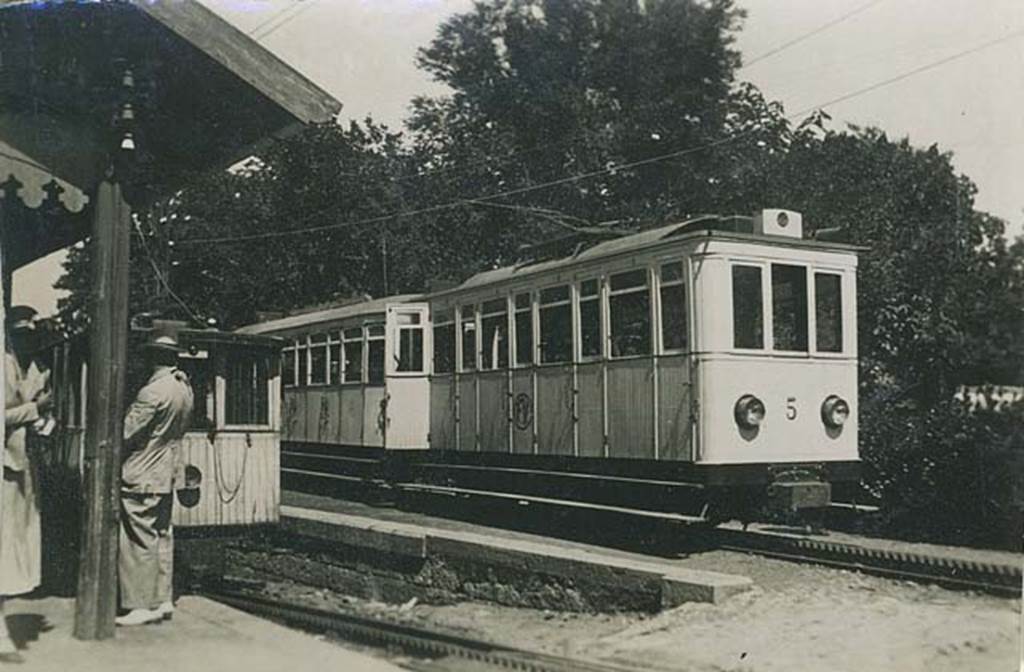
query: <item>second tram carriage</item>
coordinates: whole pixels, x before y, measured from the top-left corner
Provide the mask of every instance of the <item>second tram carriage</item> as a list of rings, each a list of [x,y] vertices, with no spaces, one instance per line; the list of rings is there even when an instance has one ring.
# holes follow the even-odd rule
[[[175,526],[205,529],[257,525],[277,522],[279,515],[280,497],[279,408],[280,389],[279,360],[282,341],[274,338],[231,333],[212,329],[192,329],[179,322],[156,320],[132,330],[132,337],[140,339],[150,330],[175,334],[184,349],[177,364],[189,377],[195,400],[190,427],[182,441],[181,459],[195,487],[179,493],[172,513]],[[41,351],[40,360],[51,371],[58,430],[40,455],[50,491],[42,494],[54,500],[59,516],[72,521],[77,514],[84,455],[87,378],[87,342],[85,338],[56,338]],[[66,534],[67,539],[76,540],[77,534]]]
[[[282,471],[284,479],[319,480],[344,486],[354,481],[377,481],[447,493],[482,493],[519,498],[539,497],[662,510],[714,522],[771,502],[791,510],[828,505],[832,485],[858,481],[856,297],[857,247],[803,237],[800,213],[767,209],[750,218],[709,216],[578,247],[571,253],[480,273],[457,287],[427,295],[394,296],[294,315],[246,327],[241,333],[281,336],[287,343],[282,362]]]

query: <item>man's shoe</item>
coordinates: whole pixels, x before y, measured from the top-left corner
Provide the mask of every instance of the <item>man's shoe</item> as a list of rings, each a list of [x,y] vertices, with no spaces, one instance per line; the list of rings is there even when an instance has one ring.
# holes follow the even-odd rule
[[[118,617],[114,620],[117,626],[135,626],[158,622],[163,619],[161,615],[157,610],[141,609],[134,609],[124,615]]]
[[[172,601],[167,601],[160,604],[155,611],[158,613],[163,620],[171,620],[175,609],[174,605]]]
[[[18,651],[16,646],[9,636],[4,636],[0,638],[0,663],[23,663],[24,659]]]

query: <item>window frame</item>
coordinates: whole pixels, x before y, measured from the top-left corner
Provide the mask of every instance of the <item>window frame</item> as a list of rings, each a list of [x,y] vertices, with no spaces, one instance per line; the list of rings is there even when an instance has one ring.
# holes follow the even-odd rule
[[[566,280],[540,287],[533,295],[533,301],[535,309],[534,332],[535,366],[562,366],[575,363],[576,355],[575,283],[570,280]],[[569,311],[569,326],[570,340],[568,358],[564,360],[544,362],[543,358],[542,345],[542,324],[541,315],[544,308],[555,308],[568,305]],[[561,299],[548,303],[543,303],[541,298],[544,291],[565,287],[567,295],[565,299]]]
[[[187,433],[207,432],[220,426],[220,405],[218,401],[218,383],[219,373],[217,367],[217,352],[213,346],[204,345],[193,352],[189,351],[178,354],[178,366],[183,369],[189,379],[190,384],[193,390],[193,411]],[[194,371],[189,370],[189,366],[181,367],[183,362],[201,362],[206,371],[207,385],[205,390],[200,390],[196,384],[197,378]],[[196,424],[197,418],[196,410],[202,405],[203,414],[208,421],[208,425],[202,426]]]
[[[538,361],[537,345],[539,336],[537,293],[532,289],[519,288],[511,291],[509,295],[510,316],[510,369],[526,369],[536,366]],[[527,314],[530,320],[529,327],[531,342],[528,349],[530,357],[528,362],[523,363],[519,362],[518,315]],[[524,308],[518,307],[516,300],[522,296],[528,297],[529,305]]]
[[[382,387],[386,385],[388,374],[387,349],[387,328],[386,321],[374,320],[364,320],[363,325],[364,340],[363,361],[364,365],[363,372],[363,381],[366,386]],[[370,380],[370,357],[371,343],[380,342],[383,349],[383,360],[381,368],[381,378],[379,382]],[[371,330],[376,327],[380,327],[381,334],[372,334]]]
[[[768,270],[768,300],[766,313],[770,315],[768,322],[771,328],[770,337],[770,351],[773,356],[788,358],[810,358],[814,353],[812,346],[812,329],[816,330],[816,325],[812,315],[814,305],[813,301],[814,297],[810,280],[814,271],[814,264],[804,261],[771,259],[767,262]],[[775,329],[775,295],[774,266],[800,267],[804,270],[805,304],[806,350],[784,350],[776,348]]]
[[[477,371],[484,372],[506,371],[511,368],[512,354],[511,344],[512,340],[509,330],[509,301],[507,295],[479,301],[477,310],[479,326],[478,337],[478,366]],[[504,366],[500,366],[500,353],[496,352],[492,342],[489,346],[491,352],[488,359],[496,353],[498,358],[493,367],[484,368],[484,322],[489,318],[493,318],[504,315],[505,347],[506,362]],[[503,308],[499,311],[485,312],[484,308],[488,304],[495,304],[500,302]],[[499,321],[499,328],[502,326]]]
[[[846,359],[854,356],[848,343],[847,332],[849,326],[846,313],[850,299],[847,290],[847,271],[841,268],[824,265],[820,266],[809,263],[809,337],[813,335],[811,342],[811,354],[816,357],[828,359]],[[817,326],[817,296],[816,277],[818,273],[837,276],[839,281],[840,306],[839,310],[840,326],[840,351],[823,351],[818,349]]]
[[[655,321],[656,313],[654,291],[654,274],[651,266],[644,266],[626,268],[607,273],[605,277],[605,297],[607,326],[606,343],[606,349],[608,361],[617,361],[654,356],[657,351],[657,338]],[[648,335],[649,352],[645,353],[615,356],[613,344],[614,339],[612,313],[612,301],[614,297],[634,293],[640,293],[640,289],[636,286],[616,290],[612,288],[612,277],[641,271],[644,276],[643,290],[647,293]]]
[[[602,274],[589,277],[582,277],[575,282],[573,287],[574,299],[574,361],[581,363],[590,363],[604,361],[607,357],[608,328],[605,305],[605,291],[606,277]],[[595,302],[597,306],[598,332],[598,354],[583,355],[583,305],[584,301]],[[583,283],[596,282],[597,288],[596,295],[583,297]]]
[[[327,386],[333,386],[340,385],[344,377],[344,355],[342,333],[338,328],[327,332]],[[338,348],[338,366],[336,378],[334,374],[335,362],[332,353],[335,346]]]
[[[429,375],[436,376],[446,376],[453,375],[457,372],[458,356],[458,331],[456,317],[456,312],[454,306],[436,311],[436,315],[431,308],[430,323],[432,332],[431,341]],[[451,327],[452,331],[452,359],[450,371],[438,371],[436,354],[439,341],[436,336],[438,328]]]
[[[670,355],[693,353],[694,323],[691,300],[692,296],[689,268],[689,256],[674,257],[660,258],[656,260],[653,269],[657,282],[656,294],[657,298],[656,338],[657,346],[656,352],[660,355]],[[683,314],[685,322],[685,346],[681,348],[666,348],[664,340],[664,303],[662,293],[662,289],[683,286]],[[679,263],[681,267],[681,274],[679,279],[665,282],[663,276],[664,267],[673,264]]]
[[[232,352],[229,358],[218,354],[219,364],[215,367],[217,371],[216,392],[217,400],[215,404],[217,417],[215,421],[218,430],[225,431],[273,431],[275,421],[272,401],[274,394],[274,379],[272,362],[270,356],[262,352],[248,353],[252,356],[254,365],[260,360],[264,361],[266,368],[266,423],[232,423],[228,422],[229,406],[228,399],[229,383],[228,379],[231,363],[238,360],[238,353]]]
[[[432,338],[433,323],[431,322],[428,310],[418,306],[413,307],[397,305],[389,307],[386,317],[387,326],[395,328],[392,335],[385,332],[386,343],[385,348],[385,377],[422,377],[430,375],[433,357]],[[418,332],[420,336],[421,367],[417,370],[411,370],[405,371],[399,370],[399,362],[397,358],[400,354],[403,331]],[[401,324],[401,316],[412,316],[416,321],[408,324]]]
[[[341,370],[341,380],[340,385],[364,385],[367,378],[367,372],[366,365],[367,361],[366,330],[362,324],[357,326],[351,326],[342,328],[340,332],[342,345],[341,354],[342,363]],[[347,371],[344,365],[348,358],[346,352],[348,343],[360,342],[360,376],[359,380],[349,380]],[[353,331],[356,329],[360,329],[360,338],[351,338],[344,333],[348,331]]]
[[[326,332],[318,332],[307,335],[308,353],[308,387],[324,387],[329,385],[330,375],[330,347],[329,349],[330,335]],[[323,348],[324,378],[323,382],[313,382],[314,376],[314,348]],[[322,337],[322,341],[314,341],[314,338],[319,338]]]
[[[729,331],[727,335],[729,345],[728,350],[735,353],[744,354],[777,354],[772,348],[773,324],[771,310],[769,283],[765,281],[769,262],[763,259],[757,259],[729,258],[728,263],[728,275],[729,287],[727,295],[730,303],[729,307]],[[757,268],[760,275],[761,314],[762,330],[761,347],[757,348],[740,347],[736,345],[735,302],[735,284],[734,269],[740,266],[744,267]],[[786,353],[779,352],[778,355],[782,356]]]
[[[291,345],[282,348],[282,359],[290,354],[292,361],[291,371],[292,375],[290,381],[286,381],[284,377],[284,367],[282,361],[281,373],[282,389],[292,389],[298,387],[297,383],[298,375],[298,348],[296,339],[291,339]]]
[[[296,350],[297,354],[296,367],[296,388],[304,388],[309,387],[311,365],[309,336],[308,334],[296,340]],[[303,365],[305,361],[305,376],[301,376]]]
[[[456,372],[460,374],[477,373],[480,369],[480,324],[479,303],[471,303],[459,304],[455,306],[457,348],[456,349],[457,363]],[[465,334],[463,330],[464,324],[473,324],[473,368],[466,368],[465,347]],[[472,310],[472,319],[466,319],[463,310]]]

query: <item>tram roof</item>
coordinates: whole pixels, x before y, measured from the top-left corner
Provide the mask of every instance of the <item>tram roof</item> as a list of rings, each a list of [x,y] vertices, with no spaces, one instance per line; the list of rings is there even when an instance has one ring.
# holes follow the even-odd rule
[[[235,330],[240,334],[261,334],[285,332],[312,324],[331,323],[341,322],[350,318],[384,312],[388,304],[412,302],[424,297],[420,294],[402,294],[352,303],[337,307],[291,315],[281,318],[245,326]]]
[[[722,228],[734,227],[737,220],[747,220],[751,218],[721,217],[714,215],[706,215],[600,242],[574,255],[538,261],[531,261],[482,272],[472,276],[460,285],[436,294],[447,294],[553,271],[564,267],[639,251],[656,246],[669,239],[684,240],[706,238],[791,247],[808,248],[829,251],[855,253],[867,248],[847,243],[759,234]]]

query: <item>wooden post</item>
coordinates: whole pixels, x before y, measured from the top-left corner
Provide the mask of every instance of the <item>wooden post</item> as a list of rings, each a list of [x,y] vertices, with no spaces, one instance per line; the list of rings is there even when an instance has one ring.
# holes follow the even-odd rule
[[[0,404],[6,411],[6,317],[8,304],[10,297],[5,283],[0,280],[0,383]],[[4,195],[0,193],[0,278],[7,277],[8,269],[5,257],[7,250],[5,234],[6,228],[4,208],[7,202]],[[0,436],[6,437],[5,416],[0,414]],[[0,450],[0,477],[3,473],[5,450]],[[0,498],[0,514],[2,514],[2,498]]]
[[[117,565],[120,512],[120,457],[123,427],[122,409],[124,392],[128,319],[128,278],[130,211],[119,184],[110,177],[97,188],[92,239],[92,307],[89,343],[89,371],[84,459],[84,485],[85,501],[74,632],[75,638],[87,640],[111,638],[114,634],[118,594]]]

